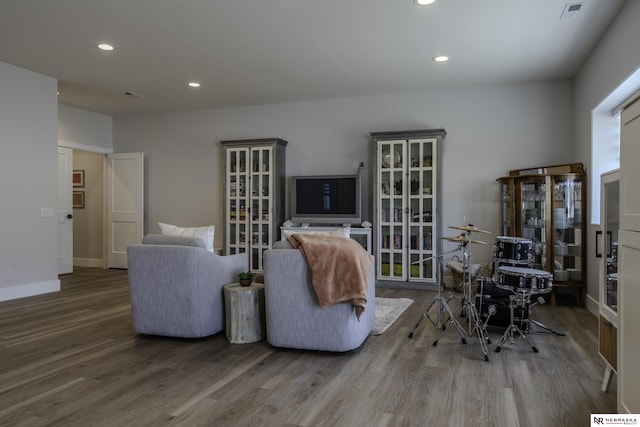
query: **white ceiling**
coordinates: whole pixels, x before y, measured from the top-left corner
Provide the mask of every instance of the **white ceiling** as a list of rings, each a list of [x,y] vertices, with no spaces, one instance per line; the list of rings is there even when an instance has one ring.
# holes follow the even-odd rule
[[[59,79],[60,103],[114,116],[287,102],[416,90],[438,87],[572,78],[626,0],[438,0],[432,6],[418,7],[409,0],[0,0],[0,60]],[[560,19],[566,4],[584,3],[580,14],[573,19]],[[113,52],[99,51],[94,45],[106,41],[116,46]],[[431,58],[442,53],[451,57],[448,63],[435,63]],[[197,80],[203,85],[198,89],[188,88],[187,81]],[[123,95],[127,91],[141,94],[142,98]]]

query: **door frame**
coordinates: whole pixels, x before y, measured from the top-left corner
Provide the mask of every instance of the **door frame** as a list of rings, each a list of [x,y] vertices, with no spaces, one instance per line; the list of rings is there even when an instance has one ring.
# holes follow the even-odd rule
[[[74,149],[66,147],[58,146],[57,177],[57,201],[55,213],[57,228],[57,255],[58,275],[61,275],[73,273],[73,227],[72,186],[73,160]],[[61,163],[64,158],[63,165]]]
[[[114,152],[113,149],[99,147],[62,140],[59,139],[57,146],[61,147],[103,155],[102,165],[103,183],[102,211],[106,213],[106,181],[104,178],[106,175],[107,162],[106,158],[106,154],[110,154]],[[102,268],[106,268],[106,253],[107,249],[106,246],[107,224],[106,218],[103,214],[102,233],[103,237],[102,252]],[[71,238],[73,239],[73,229]]]

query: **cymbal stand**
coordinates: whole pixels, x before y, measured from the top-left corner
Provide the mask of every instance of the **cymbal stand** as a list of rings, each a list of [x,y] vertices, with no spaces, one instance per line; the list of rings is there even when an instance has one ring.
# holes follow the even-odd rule
[[[448,303],[448,300],[441,296],[441,277],[440,268],[438,268],[436,272],[437,277],[438,293],[437,297],[430,304],[410,332],[408,337],[412,338],[416,329],[418,328],[424,318],[428,318],[436,329],[440,329],[440,334],[434,341],[432,345],[436,346],[446,328],[446,323],[449,322],[455,326],[463,344],[466,344],[466,341],[464,329],[455,317]],[[460,250],[460,245],[457,249],[419,261],[421,262],[433,259],[436,259],[436,263],[442,262],[442,257],[446,254]],[[437,321],[435,321],[430,317],[429,312],[437,303]],[[445,320],[443,311],[445,311],[449,317]]]
[[[467,314],[468,318],[468,327],[469,325],[468,335],[471,336],[475,333],[477,333],[480,343],[481,348],[485,361],[489,361],[487,344],[490,340],[487,333],[485,325],[481,320],[479,315],[473,302],[472,288],[471,235],[471,231],[466,231],[462,234],[466,237],[466,241],[463,245],[463,279],[465,295],[463,305],[463,312]]]

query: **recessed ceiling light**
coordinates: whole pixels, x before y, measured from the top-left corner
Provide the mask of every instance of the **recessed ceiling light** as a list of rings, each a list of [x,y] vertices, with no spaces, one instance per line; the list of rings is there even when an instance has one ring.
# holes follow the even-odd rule
[[[98,48],[105,51],[110,51],[114,50],[114,47],[112,45],[105,43],[101,43],[97,45]]]
[[[422,6],[429,5],[435,2],[435,0],[414,0],[415,4]]]
[[[201,86],[200,83],[196,82],[189,82],[188,84],[190,87],[197,88]]]
[[[434,61],[439,62],[445,62],[449,60],[449,57],[447,56],[441,55],[439,56],[435,56],[433,59]]]

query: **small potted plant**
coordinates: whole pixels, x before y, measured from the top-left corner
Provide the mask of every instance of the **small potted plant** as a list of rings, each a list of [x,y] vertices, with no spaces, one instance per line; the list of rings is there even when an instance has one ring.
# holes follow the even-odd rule
[[[249,286],[251,285],[254,274],[250,272],[243,272],[239,273],[239,282],[241,286]]]

